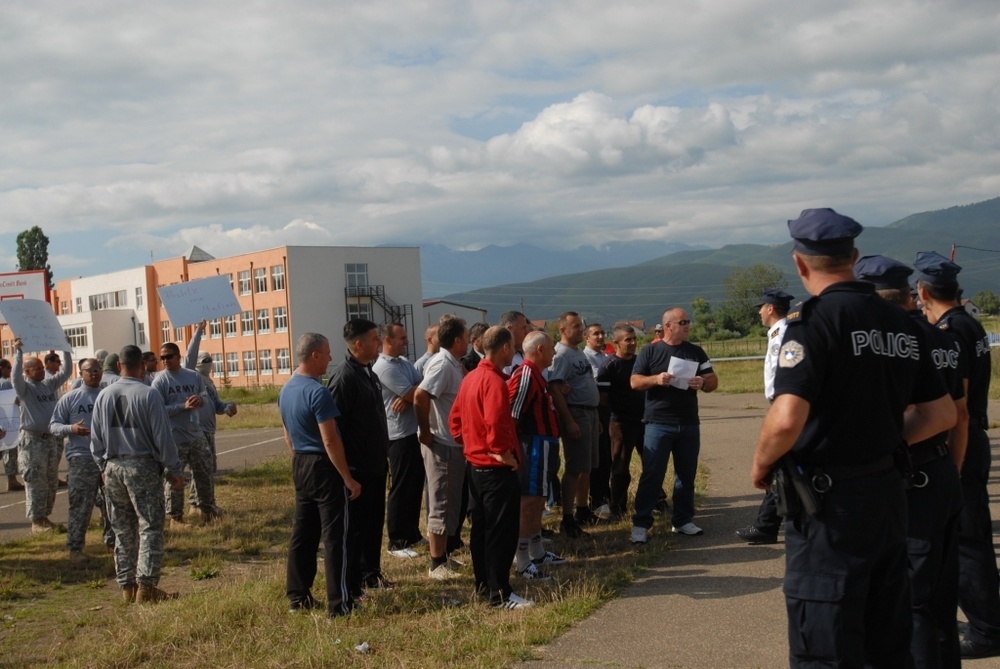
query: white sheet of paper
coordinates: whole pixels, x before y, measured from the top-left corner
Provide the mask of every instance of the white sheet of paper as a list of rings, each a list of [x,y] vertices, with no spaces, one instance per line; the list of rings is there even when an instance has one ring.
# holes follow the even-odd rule
[[[684,390],[689,390],[688,382],[697,375],[698,363],[697,361],[686,360],[675,357],[671,357],[667,370],[673,377],[670,382],[671,386]]]
[[[30,299],[0,300],[0,312],[15,336],[21,338],[24,351],[72,351],[67,338],[50,304],[42,300]]]
[[[172,326],[176,328],[241,313],[242,310],[226,276],[216,276],[157,288],[161,301],[168,314]]]
[[[16,393],[12,388],[7,390],[0,390],[0,426],[6,430],[6,436],[0,442],[0,451],[11,449],[16,446],[20,427],[19,408],[15,405]]]

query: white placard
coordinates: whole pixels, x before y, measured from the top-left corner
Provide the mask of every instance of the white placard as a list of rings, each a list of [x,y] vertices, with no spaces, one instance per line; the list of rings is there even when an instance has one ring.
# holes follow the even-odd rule
[[[0,313],[14,334],[22,340],[24,351],[72,351],[66,335],[54,313],[51,305],[45,301],[32,299],[0,300]]]
[[[0,273],[0,301],[15,299],[34,299],[48,301],[49,295],[46,272],[42,270],[31,270],[22,272]],[[5,322],[0,316],[0,325]]]
[[[220,275],[216,276],[158,288],[158,294],[173,327],[180,327],[241,313],[242,309],[229,283],[228,277]]]
[[[6,430],[6,436],[0,442],[0,451],[7,450],[16,446],[20,425],[19,408],[15,405],[16,397],[16,392],[12,389],[0,390],[0,427]]]

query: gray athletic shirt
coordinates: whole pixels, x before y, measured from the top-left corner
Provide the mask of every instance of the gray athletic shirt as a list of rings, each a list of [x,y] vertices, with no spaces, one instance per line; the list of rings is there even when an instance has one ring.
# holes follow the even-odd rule
[[[93,409],[98,395],[102,390],[100,386],[93,388],[83,385],[63,395],[56,404],[48,429],[51,434],[68,439],[65,454],[67,459],[84,456],[91,457],[90,442],[90,436],[75,435],[72,431],[72,426],[82,419],[85,427],[91,427]]]
[[[149,457],[160,463],[172,475],[180,475],[181,467],[166,410],[160,395],[141,381],[131,377],[122,377],[119,381],[106,388],[98,395],[92,416],[91,452],[103,472],[108,460],[120,457]]]
[[[159,393],[164,402],[176,442],[183,443],[197,440],[203,436],[198,409],[190,410],[185,408],[186,399],[192,395],[202,395],[205,391],[204,383],[200,374],[192,370],[181,368],[176,371],[162,370],[154,378],[152,388]]]
[[[20,416],[22,429],[40,433],[47,433],[54,408],[58,400],[58,390],[70,377],[72,369],[71,353],[62,351],[62,368],[60,372],[39,382],[26,378],[23,373],[23,351],[16,348],[11,379],[17,395],[20,400]]]

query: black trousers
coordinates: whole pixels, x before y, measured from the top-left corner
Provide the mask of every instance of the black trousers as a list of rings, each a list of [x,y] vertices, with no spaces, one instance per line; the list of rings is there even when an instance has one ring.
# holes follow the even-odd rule
[[[422,537],[419,526],[421,506],[424,490],[425,472],[418,435],[415,434],[390,441],[388,453],[389,469],[389,488],[387,506],[387,530],[390,550],[396,550],[410,546],[420,541]]]
[[[352,472],[353,477],[362,485],[360,496],[349,503],[348,544],[348,583],[351,594],[355,597],[360,595],[368,580],[381,576],[381,552],[385,519],[385,509],[387,474],[385,470],[377,473],[367,472]]]
[[[609,431],[610,409],[604,406],[599,406],[598,410],[601,433],[598,440],[599,460],[598,466],[590,471],[590,498],[591,508],[595,509],[610,502],[611,495],[610,480],[612,473],[611,446]]]
[[[992,524],[987,487],[991,461],[989,438],[983,429],[970,425],[967,451],[961,474],[963,505],[959,522],[959,604],[969,621],[969,631],[966,638],[977,643],[1000,644],[1000,602],[998,573],[992,533]]]
[[[613,514],[621,516],[627,514],[628,493],[631,482],[630,468],[633,452],[637,452],[641,455],[644,438],[644,424],[640,421],[613,421],[609,421],[608,434],[610,441],[611,457],[610,506]]]
[[[777,535],[780,529],[783,518],[777,514],[777,497],[769,488],[765,493],[759,508],[757,519],[754,525],[759,531],[772,535]]]
[[[295,492],[295,512],[287,559],[286,592],[291,602],[304,600],[311,596],[311,590],[317,570],[317,552],[320,540],[323,541],[328,610],[331,615],[348,614],[353,607],[353,599],[348,587],[346,558],[348,505],[347,494],[341,477],[325,454],[297,454],[293,456],[292,469]]]
[[[516,471],[504,466],[486,468],[470,466],[470,492],[472,499],[472,524],[470,534],[470,547],[477,592],[488,597],[491,604],[499,604],[507,599],[512,592],[510,581],[510,571],[517,548],[520,513],[520,487]]]

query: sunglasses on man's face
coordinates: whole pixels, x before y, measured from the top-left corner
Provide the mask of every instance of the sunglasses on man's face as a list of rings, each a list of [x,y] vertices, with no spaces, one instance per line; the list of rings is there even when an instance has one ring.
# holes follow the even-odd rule
[[[161,361],[165,361],[173,359],[176,355],[177,354],[164,354],[159,356]]]
[[[691,324],[691,320],[686,319],[674,322],[674,324],[682,326],[687,326]]]
[[[95,374],[101,371],[101,368],[86,368],[81,370],[82,373],[93,374]]]

